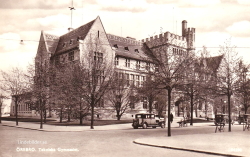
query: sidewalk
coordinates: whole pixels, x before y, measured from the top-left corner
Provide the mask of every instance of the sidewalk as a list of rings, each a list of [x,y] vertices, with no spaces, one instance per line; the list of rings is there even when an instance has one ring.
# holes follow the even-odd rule
[[[157,147],[174,149],[190,151],[203,153],[215,155],[232,156],[250,156],[250,151],[249,147],[250,147],[249,141],[250,137],[250,132],[248,131],[240,132],[228,132],[218,133],[204,134],[182,135],[169,137],[157,138],[152,137],[139,139],[134,140],[134,143],[144,145]]]
[[[94,129],[90,129],[90,126],[63,126],[53,125],[43,124],[43,129],[40,129],[40,125],[39,123],[23,122],[18,122],[18,126],[16,126],[16,122],[14,121],[6,121],[2,120],[2,122],[0,125],[5,126],[21,128],[26,129],[42,131],[51,132],[78,132],[85,131],[110,130],[115,130],[130,129],[132,128],[131,123],[124,124],[102,125],[104,126],[94,126]]]
[[[238,157],[245,156],[245,157],[250,156],[250,141],[249,143],[250,135],[250,131],[246,131],[226,132],[222,132],[214,133],[214,132],[207,134],[201,134],[181,135],[173,136],[169,137],[165,136],[161,138],[157,137],[149,137],[145,138],[137,139],[133,141],[134,143],[149,146],[164,148],[182,150],[209,154],[213,155],[232,156]],[[212,121],[207,123],[194,123],[194,127],[193,125],[192,128],[196,127],[214,125]],[[177,121],[179,121],[179,118],[176,118],[171,125],[172,128],[178,127]],[[242,130],[242,125],[237,125],[233,127],[238,127]]]

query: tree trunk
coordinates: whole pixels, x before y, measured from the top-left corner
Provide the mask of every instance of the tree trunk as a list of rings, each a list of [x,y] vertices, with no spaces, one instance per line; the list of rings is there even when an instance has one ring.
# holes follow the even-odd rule
[[[82,103],[80,103],[80,125],[82,125],[82,117],[83,119],[82,115],[82,111],[83,113],[82,108]]]
[[[43,113],[42,100],[39,100],[40,105],[39,103],[40,107],[40,129],[43,129]]]
[[[193,125],[193,91],[191,94],[191,103],[190,101],[191,105],[191,118],[190,125]]]
[[[121,119],[121,115],[117,115],[117,120],[119,121]]]
[[[44,123],[46,123],[46,115],[47,113],[45,108],[44,113]]]
[[[196,119],[198,116],[198,104],[196,102],[196,111],[195,109],[196,113]]]
[[[229,92],[228,97],[228,107],[229,121],[229,129],[228,127],[229,130],[227,131],[231,132],[231,106],[230,102],[231,104],[230,99],[231,95]]]
[[[178,118],[180,115],[180,104],[178,104]]]
[[[153,103],[151,99],[149,101],[149,112],[151,115],[152,111],[152,105]]]
[[[68,113],[68,122],[70,122],[70,110]]]
[[[62,109],[61,107],[60,114],[60,123],[62,123],[62,115],[63,117],[62,113]]]
[[[18,111],[18,106],[17,101],[18,103],[18,98],[19,97],[15,96],[15,110],[16,122],[16,126],[18,126],[18,112],[17,109]]]
[[[92,94],[91,99],[91,124],[90,129],[94,129],[94,99]]]
[[[170,87],[166,90],[168,90],[168,135],[170,138],[171,134],[171,128],[170,117],[171,103],[171,93],[172,89]]]
[[[51,118],[52,117],[52,113],[51,106],[50,104],[48,110],[49,108],[49,116],[47,117]]]

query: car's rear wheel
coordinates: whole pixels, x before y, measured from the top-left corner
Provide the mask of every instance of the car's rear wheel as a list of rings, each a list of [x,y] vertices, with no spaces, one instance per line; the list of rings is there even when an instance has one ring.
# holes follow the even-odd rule
[[[143,125],[143,129],[146,129],[147,128],[147,124],[145,122]]]

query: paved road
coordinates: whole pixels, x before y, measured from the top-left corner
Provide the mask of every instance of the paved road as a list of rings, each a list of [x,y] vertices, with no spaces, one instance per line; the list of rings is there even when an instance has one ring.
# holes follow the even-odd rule
[[[146,157],[165,157],[171,156],[186,157],[213,156],[211,155],[191,152],[185,151],[160,148],[144,146],[138,145],[133,143],[133,140],[146,137],[152,136],[162,138],[167,138],[167,129],[163,129],[159,128],[155,129],[139,129],[135,130],[133,129],[100,131],[67,132],[43,132],[35,130],[3,126],[0,125],[0,135],[1,139],[0,152],[1,156],[6,157],[22,157],[37,156],[35,157],[43,156],[56,156],[65,157],[71,156],[104,157],[122,156],[137,157],[141,156]],[[186,134],[198,134],[205,133],[209,134],[214,132],[214,127],[204,126],[206,127],[198,127],[176,128],[172,128],[172,136]],[[22,141],[29,141],[35,140],[41,143],[39,144],[20,144]],[[31,152],[21,151],[21,148],[31,148],[31,150],[36,150],[35,152]],[[56,150],[54,151],[42,151],[42,148],[53,148],[49,150]],[[61,152],[57,150],[68,149],[74,150],[71,152],[69,151]]]

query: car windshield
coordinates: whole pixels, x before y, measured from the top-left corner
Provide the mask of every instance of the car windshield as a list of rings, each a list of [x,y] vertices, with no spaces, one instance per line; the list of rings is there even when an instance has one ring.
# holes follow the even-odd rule
[[[136,118],[146,118],[146,115],[142,114],[138,114],[137,116],[136,114]]]
[[[137,113],[136,118],[155,118],[155,115],[153,114],[138,114]]]

